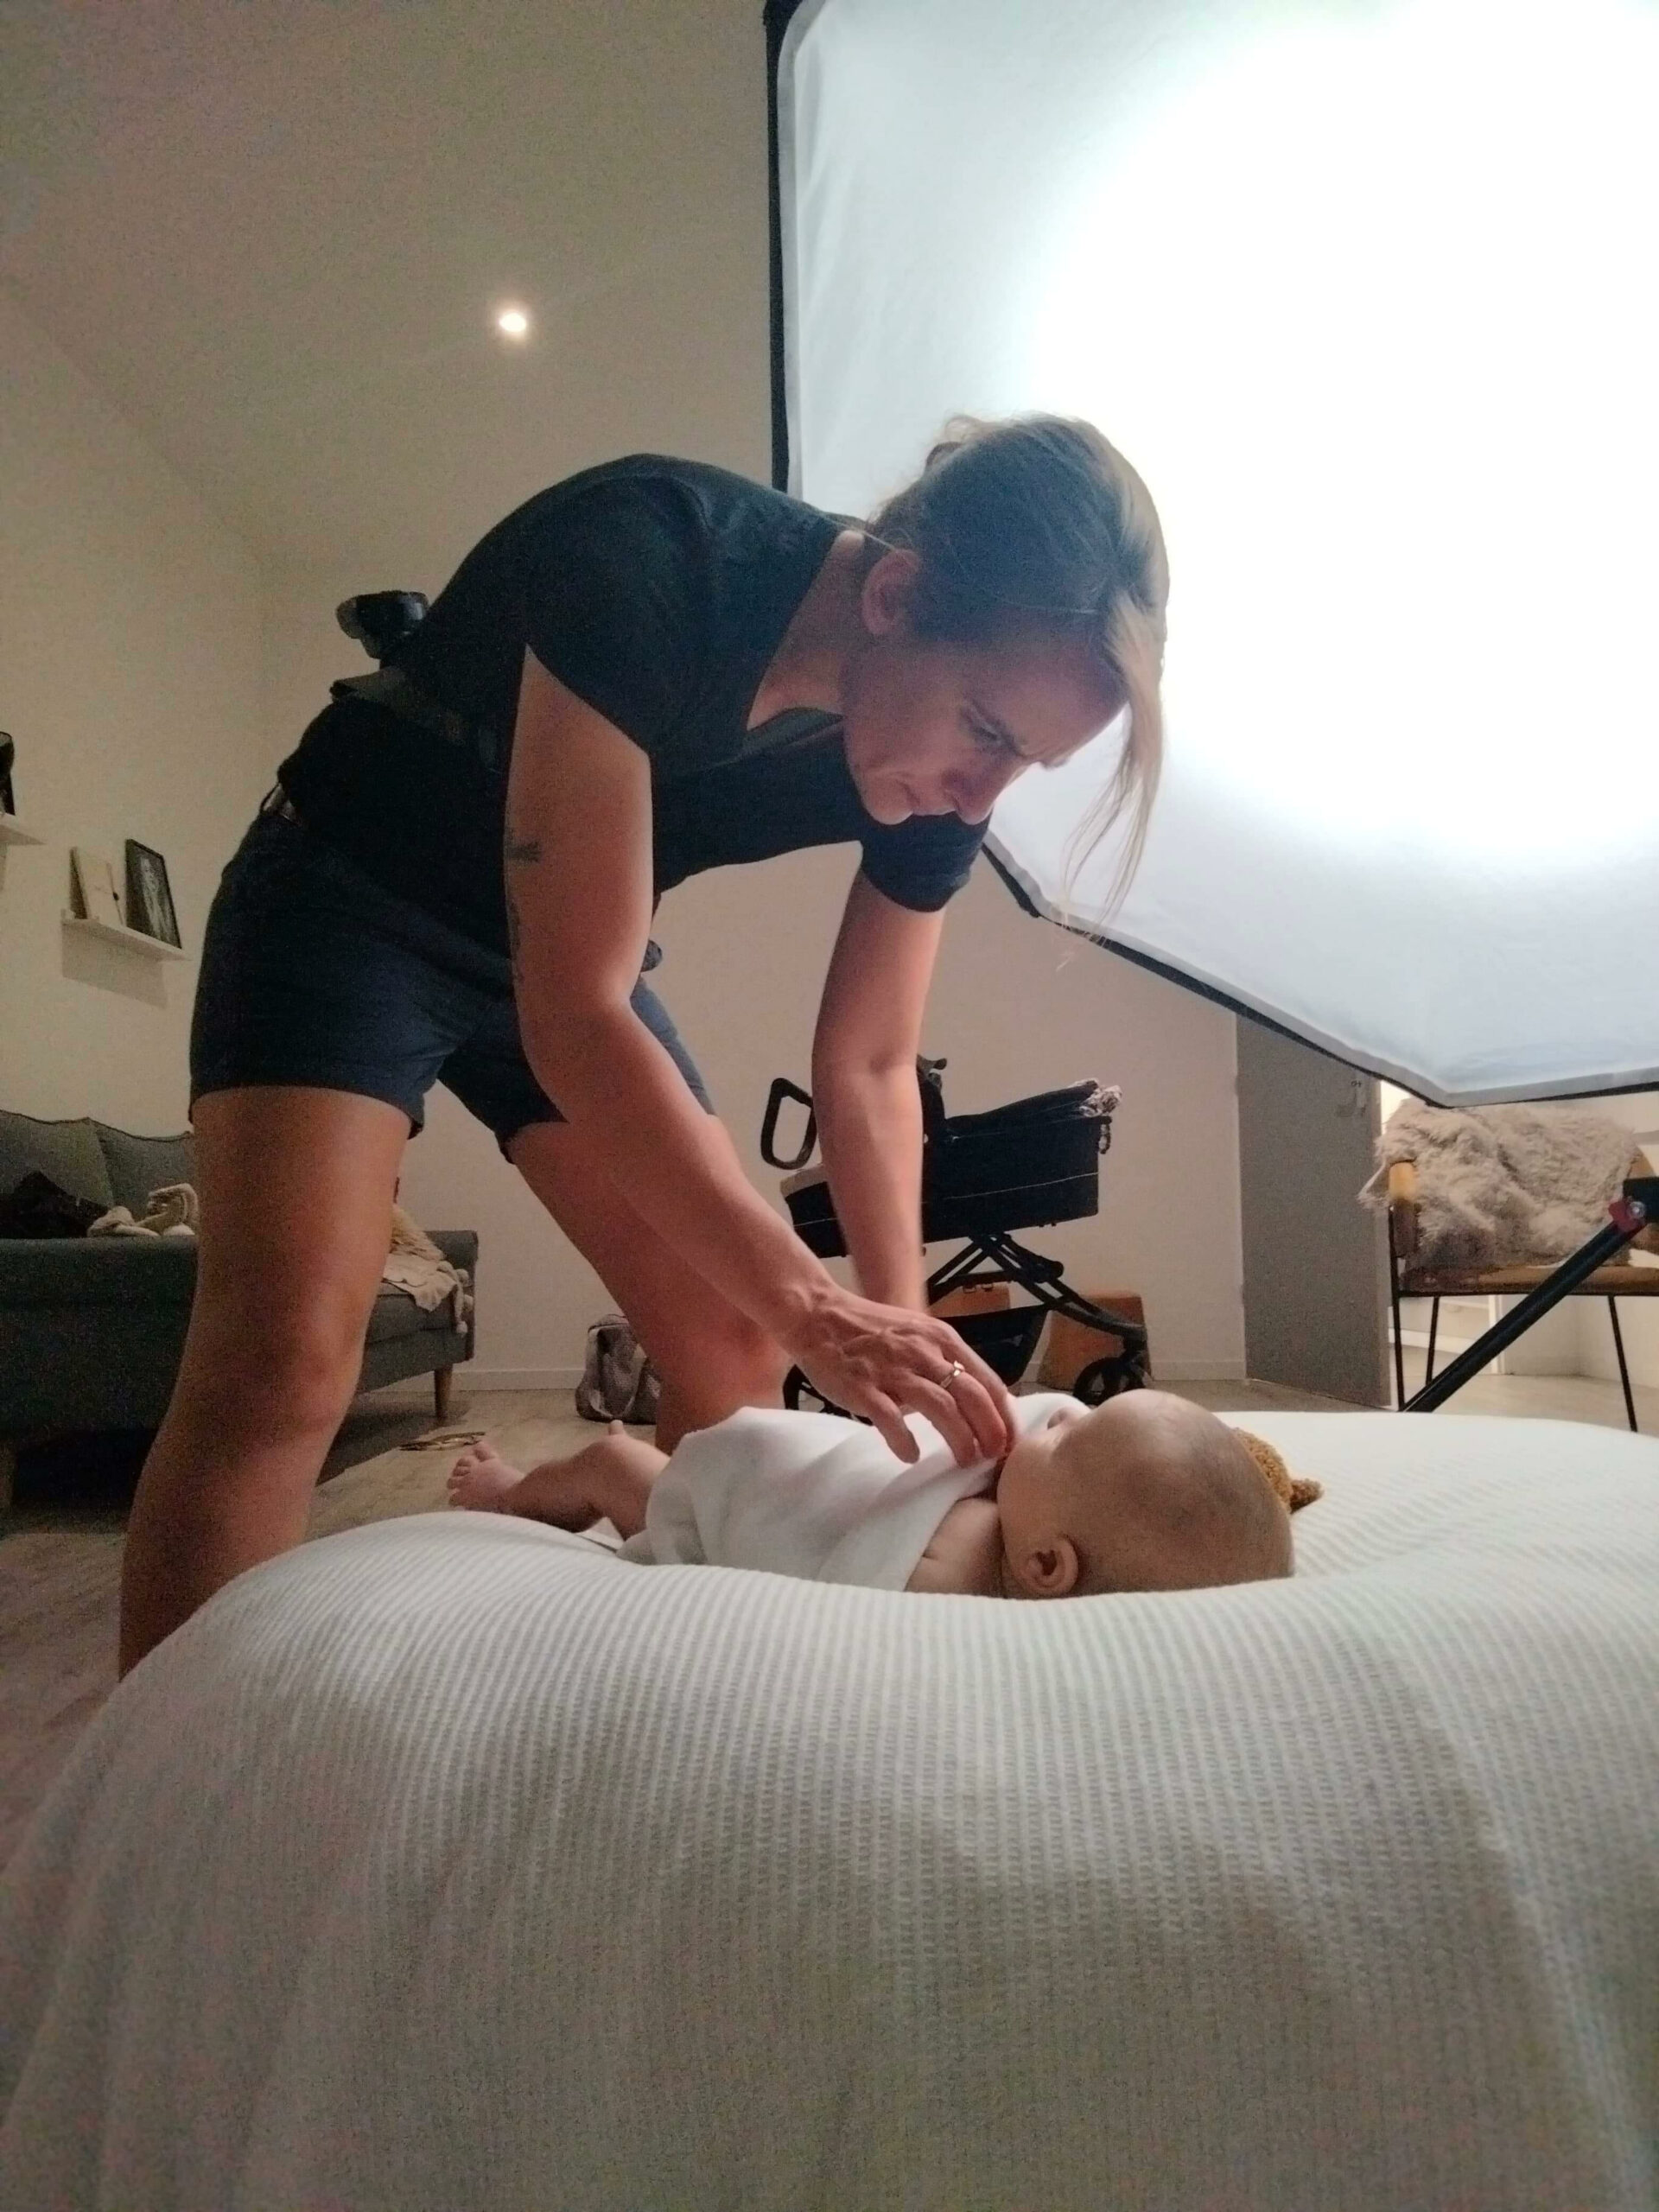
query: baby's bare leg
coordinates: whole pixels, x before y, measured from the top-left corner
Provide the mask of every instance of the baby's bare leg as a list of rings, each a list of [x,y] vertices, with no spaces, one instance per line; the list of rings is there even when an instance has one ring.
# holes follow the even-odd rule
[[[651,1486],[667,1463],[667,1455],[643,1440],[630,1437],[618,1423],[607,1434],[568,1460],[547,1462],[530,1471],[507,1499],[505,1509],[517,1515],[567,1529],[582,1529],[600,1519],[608,1519],[625,1539],[643,1529]]]
[[[459,1459],[448,1486],[452,1503],[480,1510],[503,1511],[566,1529],[580,1529],[601,1518],[609,1519],[625,1538],[642,1529],[651,1486],[666,1462],[666,1455],[613,1423],[605,1436],[569,1459],[545,1461],[521,1476],[485,1446]]]

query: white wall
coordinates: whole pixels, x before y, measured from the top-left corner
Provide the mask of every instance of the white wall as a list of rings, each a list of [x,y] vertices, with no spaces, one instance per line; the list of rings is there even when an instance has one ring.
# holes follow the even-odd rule
[[[91,1114],[145,1132],[176,1131],[186,1122],[188,1032],[202,925],[216,879],[259,788],[259,593],[253,556],[0,288],[0,724],[16,738],[18,816],[47,839],[41,847],[0,846],[0,1104],[47,1116]],[[161,965],[65,932],[71,845],[85,845],[111,857],[124,892],[124,841],[130,836],[165,855],[188,960]]]
[[[1121,1084],[1126,1095],[1112,1154],[1103,1165],[1103,1214],[1096,1220],[1033,1233],[1035,1246],[1060,1255],[1077,1285],[1139,1291],[1146,1300],[1155,1365],[1167,1377],[1243,1374],[1233,1019],[1209,1004],[1025,917],[983,866],[951,912],[924,1045],[950,1060],[946,1095],[952,1109],[976,1110],[1089,1075]],[[695,879],[665,900],[655,931],[666,958],[653,980],[686,1036],[760,1189],[773,1194],[779,1178],[760,1160],[757,1135],[771,1077],[783,1072],[805,1084],[817,996],[856,855],[848,847]],[[479,1352],[471,1387],[532,1387],[565,1379],[579,1363],[585,1325],[609,1302],[595,1278],[547,1222],[489,1138],[442,1089],[431,1096],[426,1130],[407,1154],[402,1198],[427,1225],[480,1230]],[[266,705],[272,766],[325,699],[329,678],[368,665],[334,625],[333,607],[353,589],[385,582],[435,590],[442,576],[369,577],[342,572],[276,578],[267,595]]]

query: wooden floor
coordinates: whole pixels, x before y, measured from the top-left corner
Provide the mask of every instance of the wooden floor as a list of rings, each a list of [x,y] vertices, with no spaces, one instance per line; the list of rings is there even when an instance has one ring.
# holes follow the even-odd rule
[[[100,1500],[94,1491],[64,1502],[30,1502],[28,1491],[0,1524],[0,1866],[80,1732],[112,1686],[118,1575],[129,1478]],[[482,1431],[518,1465],[576,1448],[595,1432],[571,1413],[568,1394],[480,1394],[469,1400],[458,1387],[450,1420],[440,1431],[431,1426],[429,1401],[389,1390],[354,1408],[315,1495],[308,1531],[311,1539],[367,1522],[442,1508],[445,1478],[459,1446],[417,1451],[408,1448],[417,1438]],[[1625,1425],[1618,1386],[1583,1378],[1498,1377],[1478,1377],[1445,1409],[1448,1417],[1480,1413]],[[1355,1410],[1334,1402],[1271,1384],[1220,1382],[1178,1383],[1180,1394],[1219,1410]],[[1643,1430],[1659,1433],[1659,1389],[1636,1393]],[[1408,1389],[1421,1377],[1422,1354],[1408,1356]]]

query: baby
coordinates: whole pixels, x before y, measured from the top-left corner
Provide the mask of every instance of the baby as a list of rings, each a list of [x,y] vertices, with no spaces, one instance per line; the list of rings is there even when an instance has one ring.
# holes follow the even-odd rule
[[[919,1415],[908,1418],[922,1456],[906,1466],[871,1428],[838,1416],[747,1408],[683,1440],[671,1457],[626,1433],[620,1424],[576,1455],[519,1473],[485,1444],[461,1454],[448,1481],[451,1503],[579,1529],[607,1518],[626,1540],[621,1555],[645,1564],[704,1563],[762,1569],[810,1580],[914,1592],[1035,1599],[1192,1588],[1287,1576],[1293,1567],[1289,1507],[1318,1492],[1309,1484],[1293,1487],[1273,1452],[1182,1398],[1151,1389],[1123,1394],[1091,1410],[1069,1395],[1043,1392],[1014,1400],[1017,1440],[1002,1459],[960,1467],[937,1431]]]

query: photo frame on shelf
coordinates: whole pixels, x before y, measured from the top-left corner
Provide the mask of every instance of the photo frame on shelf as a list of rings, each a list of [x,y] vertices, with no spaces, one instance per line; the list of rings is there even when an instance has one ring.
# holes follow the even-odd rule
[[[16,753],[16,742],[10,734],[0,730],[0,814],[15,816],[16,812],[14,789],[14,771]]]
[[[181,942],[165,859],[160,853],[129,838],[125,847],[127,885],[127,926],[178,948]]]
[[[80,917],[118,927],[123,925],[124,918],[112,861],[107,857],[76,845],[71,851],[74,905]]]

